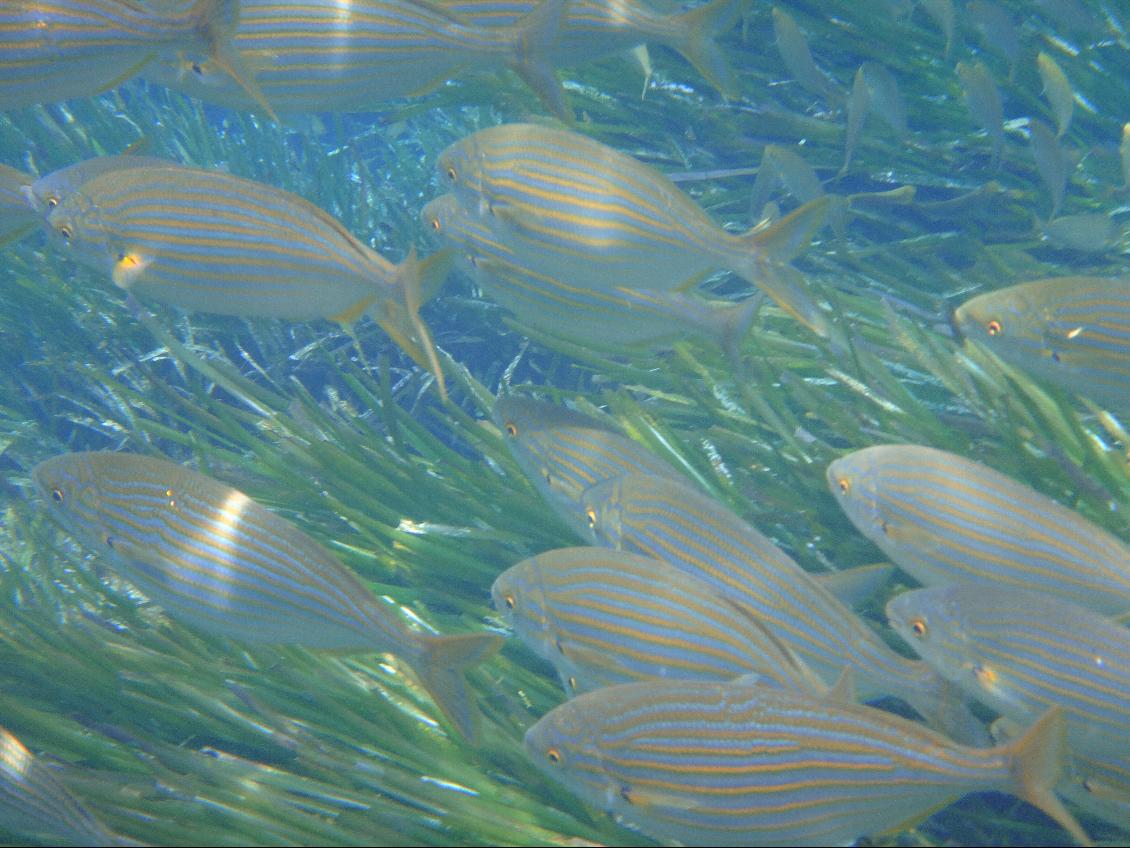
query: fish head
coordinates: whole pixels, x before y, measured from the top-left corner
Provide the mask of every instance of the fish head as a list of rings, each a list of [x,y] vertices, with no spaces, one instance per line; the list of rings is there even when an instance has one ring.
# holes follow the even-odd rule
[[[31,474],[34,485],[55,519],[84,544],[97,550],[112,549],[112,540],[105,528],[96,471],[88,453],[69,453],[43,461],[33,468]]]
[[[424,207],[421,213],[421,219],[426,229],[437,237],[445,239],[449,237],[451,226],[451,221],[457,209],[457,200],[453,194],[448,193],[429,201]]]
[[[494,581],[491,591],[494,606],[518,636],[543,656],[555,641],[538,558],[533,557],[522,561],[504,572]]]
[[[623,495],[623,477],[600,481],[586,489],[581,496],[582,515],[590,538],[593,544],[619,550],[623,549]]]
[[[894,597],[886,604],[886,613],[889,624],[918,654],[946,678],[962,684],[963,668],[967,672],[974,664],[968,628],[964,622],[959,596],[951,585],[909,590]]]
[[[460,205],[469,210],[478,210],[483,203],[482,184],[483,153],[477,139],[478,134],[474,134],[451,145],[441,152],[437,160],[437,172],[441,187],[454,195]]]
[[[1019,286],[979,295],[962,304],[954,311],[953,324],[958,334],[964,339],[976,342],[1005,358],[1028,354],[1038,354],[1043,345],[1042,333],[1038,326],[1041,315],[1040,305],[1031,301],[1030,292]]]
[[[583,695],[560,705],[548,713],[527,731],[524,738],[524,747],[532,762],[545,774],[590,802],[609,809],[609,800],[619,792],[619,785],[607,772],[602,763],[602,756],[593,728],[594,723],[586,713],[587,696]]]
[[[880,543],[890,530],[878,494],[873,449],[862,449],[833,461],[827,468],[826,477],[830,490],[845,513],[858,530],[873,541]]]
[[[48,235],[65,249],[73,259],[97,270],[112,274],[120,257],[126,253],[120,238],[104,225],[98,205],[81,189],[67,193],[47,216]]]

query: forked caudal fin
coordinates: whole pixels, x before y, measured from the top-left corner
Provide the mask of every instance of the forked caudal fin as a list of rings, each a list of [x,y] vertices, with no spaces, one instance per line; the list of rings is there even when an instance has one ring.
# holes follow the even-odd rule
[[[734,26],[742,12],[744,0],[715,0],[679,15],[673,22],[681,38],[671,43],[698,72],[705,79],[726,98],[735,98],[739,92],[736,78],[719,45],[714,41],[714,37],[729,30]]]
[[[463,675],[466,669],[486,659],[499,649],[504,639],[499,634],[481,633],[444,636],[429,636],[424,639],[418,658],[413,664],[413,669],[428,692],[455,729],[467,740],[474,742],[478,739],[478,712]]]
[[[252,74],[248,69],[233,40],[239,17],[239,0],[196,0],[192,8],[192,15],[196,22],[196,28],[213,67],[229,76],[257,103],[261,106],[269,117],[277,123],[278,118]]]

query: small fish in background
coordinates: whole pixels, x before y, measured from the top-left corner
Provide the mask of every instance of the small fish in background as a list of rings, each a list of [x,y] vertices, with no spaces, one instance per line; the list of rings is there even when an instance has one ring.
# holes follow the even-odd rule
[[[752,673],[767,684],[820,696],[827,693],[828,686],[773,634],[754,612],[728,599],[707,584],[660,560],[600,547],[574,547],[549,551],[519,562],[497,578],[492,587],[494,606],[527,646],[556,667],[568,695],[616,684],[658,678],[670,680],[729,680]]]
[[[950,452],[918,445],[878,445],[855,451],[830,463],[827,470],[828,486],[853,524],[906,572],[925,585],[940,586],[963,582],[1036,589],[1111,616],[1130,611],[1130,549],[1113,535],[1051,499],[993,469]]]
[[[396,266],[359,241],[328,213],[295,194],[222,172],[175,165],[143,166],[128,163],[86,180],[51,211],[46,222],[54,237],[76,261],[110,275],[115,285],[137,296],[188,309],[219,314],[297,320],[329,319],[348,327],[367,314],[413,359],[435,375],[441,395],[446,396],[443,377],[431,337],[417,312],[426,294],[434,291],[447,273],[449,257],[441,253],[420,261],[413,252]]]
[[[407,661],[449,721],[464,738],[475,739],[477,714],[462,674],[465,668],[490,656],[502,643],[497,633],[436,636],[411,630],[325,548],[291,524],[228,485],[166,460],[131,453],[88,452],[59,455],[34,466],[31,479],[55,518],[84,545],[106,558],[125,578],[173,618],[210,633],[252,643],[296,644],[312,648],[393,653]]]
[[[404,0],[311,0],[298,4],[284,0],[241,0],[239,21],[231,40],[244,65],[252,70],[271,107],[283,113],[320,112],[371,112],[389,100],[424,95],[467,71],[512,68],[556,116],[569,122],[573,116],[550,60],[570,0],[541,0],[511,26],[476,26],[437,4]],[[201,100],[244,110],[263,105],[233,84],[211,64],[183,54],[145,67],[145,78]]]
[[[987,0],[973,0],[966,4],[965,11],[969,20],[980,34],[982,44],[985,48],[1003,56],[1009,63],[1009,80],[1014,77],[1021,47],[1020,40],[1020,29],[1009,13],[998,3]]]
[[[772,11],[774,33],[778,51],[786,67],[801,87],[810,93],[823,98],[830,106],[837,106],[844,101],[844,94],[816,65],[805,37],[795,20],[789,13],[775,6]]]
[[[847,173],[854,150],[862,133],[871,102],[871,95],[861,66],[857,71],[854,78],[852,89],[847,102],[847,120],[845,132],[845,143],[844,162],[838,174],[841,177]]]
[[[683,12],[662,14],[642,0],[569,0],[556,39],[549,46],[554,65],[569,67],[655,43],[677,51],[718,91],[728,97],[738,96],[737,81],[724,53],[713,38],[732,29],[742,13],[743,0],[712,0]],[[469,23],[486,27],[511,26],[535,8],[537,0],[444,0],[443,6]]]
[[[956,14],[953,0],[921,0],[920,5],[939,27],[945,40],[943,58],[948,59],[952,51],[956,22]]]
[[[1092,398],[1118,415],[1130,412],[1130,277],[1107,278],[1078,276],[1049,278],[1020,284],[973,297],[954,310],[954,326],[966,340],[982,345],[1010,364],[1072,392]]]
[[[1051,199],[1051,208],[1048,218],[1054,219],[1062,205],[1066,190],[1068,178],[1068,161],[1056,137],[1048,126],[1036,118],[1030,122],[1030,140],[1033,156],[1037,169],[1049,191]]]
[[[193,0],[187,3],[138,4],[127,0],[60,0],[44,4],[31,0],[10,0],[0,5],[0,110],[94,95],[131,79],[162,54],[173,55],[177,50],[203,56],[241,92],[273,118],[274,112],[231,42],[240,14],[240,0]]]
[[[118,836],[105,828],[64,786],[48,767],[42,763],[6,728],[0,727],[0,826],[17,835],[46,844],[103,846],[137,844]]]
[[[1116,250],[1122,240],[1122,233],[1118,224],[1110,215],[1098,213],[1086,213],[1076,215],[1062,216],[1043,223],[1043,234],[1051,244],[1057,248],[1092,254],[1100,254]]]
[[[1043,93],[1049,104],[1057,126],[1056,137],[1061,139],[1069,127],[1072,119],[1074,103],[1074,96],[1070,83],[1059,64],[1048,54],[1042,51],[1037,55],[1037,66],[1043,85]]]
[[[991,144],[990,170],[995,171],[999,169],[1004,143],[1003,114],[1003,106],[1000,93],[987,67],[980,60],[971,63],[959,62],[955,69],[962,83],[963,94],[966,104],[974,118],[988,134]]]
[[[28,186],[35,181],[35,177],[12,167],[0,164],[0,246],[17,241],[34,230],[40,219],[30,205],[25,193]]]
[[[1032,803],[1060,824],[1081,845],[1091,844],[1086,833],[1053,793],[1065,756],[1063,713],[1052,709],[1019,740],[993,748],[968,748],[907,719],[870,707],[836,702],[740,681],[726,683],[665,681],[624,684],[587,693],[556,707],[527,731],[524,743],[528,756],[543,772],[590,803],[656,839],[688,845],[790,846],[847,844],[859,838],[904,829],[970,792],[989,790],[1008,792]]]
[[[1052,707],[1063,709],[1069,745],[1083,755],[1130,758],[1130,629],[1097,613],[1043,592],[994,585],[961,583],[904,592],[888,601],[887,617],[894,630],[940,673],[970,695],[1024,727]]]
[[[763,217],[764,208],[775,187],[779,184],[802,205],[823,197],[827,193],[814,169],[801,155],[791,148],[780,145],[771,144],[765,146],[750,200],[750,212],[753,217]]]
[[[475,132],[441,152],[437,165],[440,181],[457,196],[461,207],[487,221],[492,233],[520,258],[524,265],[568,284],[655,291],[686,290],[719,268],[728,268],[769,295],[784,310],[818,335],[829,335],[830,320],[816,302],[802,274],[788,263],[806,247],[826,220],[827,200],[812,201],[769,227],[734,236],[720,227],[704,210],[661,173],[616,150],[577,133],[530,124],[504,124]]]

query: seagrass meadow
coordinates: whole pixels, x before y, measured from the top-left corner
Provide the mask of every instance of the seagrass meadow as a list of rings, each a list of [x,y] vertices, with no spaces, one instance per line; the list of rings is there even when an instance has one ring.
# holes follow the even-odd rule
[[[954,335],[949,314],[974,294],[1051,276],[1127,277],[1130,150],[1119,151],[1130,108],[1130,16],[1117,2],[1056,0],[991,4],[1012,21],[1016,51],[978,3],[960,8],[948,39],[943,2],[796,2],[780,5],[802,30],[827,89],[815,94],[800,84],[769,4],[749,3],[737,25],[715,39],[736,73],[739,95],[725,100],[673,51],[655,46],[648,83],[629,55],[558,69],[577,130],[669,174],[714,220],[742,233],[760,220],[766,200],[787,213],[806,200],[806,174],[767,147],[801,155],[832,199],[828,223],[793,262],[826,306],[834,331],[820,339],[766,299],[734,356],[705,340],[676,340],[658,352],[577,341],[525,325],[481,295],[471,277],[456,271],[420,312],[435,340],[450,396],[368,319],[346,332],[330,321],[300,323],[188,313],[153,302],[138,311],[108,279],[68,259],[37,231],[3,247],[0,281],[0,720],[113,835],[150,844],[656,844],[548,780],[522,750],[523,733],[565,697],[553,669],[514,639],[467,674],[483,720],[479,741],[457,737],[405,663],[390,655],[244,644],[204,633],[172,619],[52,521],[29,480],[37,462],[73,450],[123,450],[169,458],[236,487],[319,541],[411,627],[446,634],[509,630],[490,600],[492,581],[521,559],[580,542],[541,498],[510,454],[490,412],[500,392],[543,398],[606,419],[757,528],[812,573],[878,563],[884,554],[853,527],[827,486],[827,464],[851,451],[886,442],[928,445],[976,460],[1057,500],[1124,541],[1130,540],[1130,436],[1112,409],[1031,374]],[[534,94],[509,72],[464,76],[424,95],[355,114],[283,114],[280,120],[205,104],[139,78],[94,96],[0,112],[0,162],[35,175],[129,149],[269,183],[308,199],[393,263],[441,247],[419,220],[424,204],[446,191],[434,171],[441,150],[472,132],[504,121],[549,120]],[[1010,795],[975,794],[870,845],[1054,845],[1067,838],[1049,819]],[[1062,185],[1030,142],[1032,120],[1057,125],[1036,55],[1051,54],[1075,92],[1073,116],[1056,144]],[[956,64],[982,62],[1002,96],[1004,124],[984,129]],[[915,581],[900,571],[858,611],[893,648],[912,654],[885,623],[884,604]],[[859,67],[881,65],[898,90],[873,85],[865,124],[852,86]],[[1129,831],[1072,806],[1095,843],[1124,843]],[[715,299],[749,297],[749,284],[721,273],[705,284]],[[0,804],[0,840],[51,842],[7,819]],[[1000,167],[993,164],[993,134],[1001,133]]]

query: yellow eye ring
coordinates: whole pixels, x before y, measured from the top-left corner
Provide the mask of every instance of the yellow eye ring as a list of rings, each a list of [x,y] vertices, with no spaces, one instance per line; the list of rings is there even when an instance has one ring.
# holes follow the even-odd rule
[[[63,490],[57,488],[52,490],[51,495],[53,501],[60,504],[63,503],[65,498]]]
[[[912,620],[910,627],[911,633],[916,637],[920,639],[925,638],[928,630],[925,620],[920,618]]]
[[[453,182],[457,180],[457,170],[453,167],[449,167],[446,172],[449,180]]]
[[[846,495],[850,493],[851,489],[851,481],[847,478],[839,478],[838,483],[838,487],[841,494]]]
[[[518,428],[514,423],[510,422],[506,422],[504,426],[505,431],[507,435],[513,438],[518,435]]]
[[[58,197],[53,196],[48,196],[45,201],[48,208],[54,209],[59,203]]]
[[[597,515],[595,509],[590,507],[585,512],[589,528],[595,530],[597,523]]]
[[[546,757],[551,763],[556,764],[560,763],[562,758],[560,752],[555,748],[549,748],[546,752]]]
[[[994,337],[1003,333],[1003,325],[999,320],[993,319],[986,324],[986,329],[989,335]]]
[[[433,218],[431,222],[432,227],[435,232],[441,232],[441,221],[437,218]]]
[[[508,609],[513,609],[515,606],[515,597],[511,594],[507,594],[504,598],[505,603]]]
[[[70,240],[73,234],[71,228],[67,226],[63,226],[58,229],[60,234],[64,240]]]

